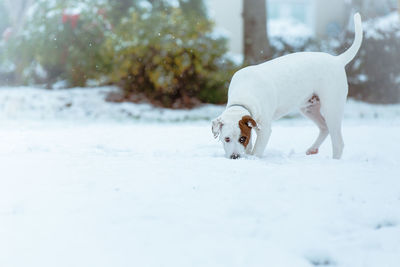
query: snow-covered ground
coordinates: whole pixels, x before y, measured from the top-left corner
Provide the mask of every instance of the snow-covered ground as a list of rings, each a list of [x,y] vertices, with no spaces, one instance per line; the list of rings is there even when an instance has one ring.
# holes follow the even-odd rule
[[[0,88],[0,267],[88,267],[123,267],[127,266],[154,267],[205,266],[209,267],[264,266],[282,267],[331,266],[354,267],[400,267],[400,106],[375,106],[349,101],[343,126],[346,145],[343,160],[330,160],[331,150],[329,141],[324,144],[319,155],[305,157],[304,152],[318,134],[315,126],[299,116],[274,123],[272,138],[264,157],[230,160],[223,158],[223,149],[212,137],[209,121],[221,111],[222,107],[208,106],[190,111],[175,111],[155,109],[147,105],[103,103],[104,96],[111,88],[63,91]]]

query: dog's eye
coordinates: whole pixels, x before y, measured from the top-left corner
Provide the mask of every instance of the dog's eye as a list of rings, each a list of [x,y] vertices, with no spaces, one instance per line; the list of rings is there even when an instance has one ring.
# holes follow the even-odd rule
[[[228,137],[226,137],[225,140],[225,142],[229,143],[230,142],[230,138]]]
[[[246,140],[246,138],[247,137],[243,136],[239,138],[239,142],[243,144]]]

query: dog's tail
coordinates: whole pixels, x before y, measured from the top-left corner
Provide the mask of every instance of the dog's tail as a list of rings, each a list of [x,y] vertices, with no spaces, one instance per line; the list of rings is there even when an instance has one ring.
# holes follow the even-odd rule
[[[363,32],[361,16],[358,12],[354,15],[355,35],[355,39],[351,47],[346,51],[342,54],[338,56],[341,61],[342,61],[344,65],[347,65],[356,55],[361,46],[363,37]]]

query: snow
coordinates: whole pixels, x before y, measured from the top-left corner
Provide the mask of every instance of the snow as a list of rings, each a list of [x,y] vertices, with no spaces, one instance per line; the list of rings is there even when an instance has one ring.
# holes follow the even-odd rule
[[[279,50],[284,50],[284,45],[282,42],[295,48],[304,46],[307,41],[311,40],[314,36],[311,28],[310,28],[305,24],[296,20],[288,18],[282,18],[268,21],[268,33],[270,40],[271,44]]]
[[[102,101],[106,93],[116,88],[103,88],[48,91],[29,88],[0,88],[0,156],[1,160],[0,193],[0,266],[22,267],[29,266],[97,266],[144,266],[148,267],[171,266],[277,266],[292,267],[333,266],[398,267],[400,262],[400,167],[399,162],[400,126],[400,105],[376,106],[352,101],[348,103],[343,128],[346,145],[343,160],[331,160],[330,141],[324,144],[319,155],[305,157],[304,152],[318,132],[311,122],[296,116],[275,122],[270,143],[264,157],[230,160],[223,158],[223,148],[212,137],[209,120],[218,114],[224,107],[208,106],[189,111],[178,111],[158,109],[145,104],[113,104]]]
[[[274,19],[269,21],[268,26],[268,33],[270,37],[278,37],[291,39],[294,38],[308,39],[313,37],[312,29],[305,24],[296,20],[288,18],[282,18],[280,19]]]
[[[205,105],[195,109],[189,110],[176,110],[157,108],[145,103],[137,104],[126,103],[118,104],[103,101],[109,93],[119,90],[113,87],[79,88],[52,90],[24,87],[0,87],[0,122],[6,120],[30,121],[35,120],[79,122],[133,122],[137,121],[141,122],[162,123],[179,122],[210,121],[218,116],[224,110],[224,106],[212,105]],[[400,105],[371,105],[349,99],[345,111],[344,117],[350,121],[356,121],[359,119],[370,119],[377,123],[381,120],[385,121],[397,121],[400,117]],[[296,112],[290,114],[287,117],[301,119],[302,117]],[[57,88],[61,88],[65,85],[62,81],[57,84]]]
[[[111,122],[117,121],[130,122],[137,120],[143,122],[168,122],[210,120],[218,115],[224,108],[220,106],[206,105],[196,109],[188,111],[155,108],[148,104],[139,104],[133,105],[129,103],[118,104],[105,102],[104,100],[109,93],[118,90],[113,87],[91,88],[82,88],[54,90],[38,89],[24,87],[6,88],[0,88],[0,121],[10,119],[22,121],[38,120],[80,122],[104,121]]]
[[[381,17],[368,21],[365,22],[363,26],[365,33],[365,38],[382,39],[384,39],[386,34],[393,32],[399,31],[400,29],[399,22],[400,24],[399,16],[398,12],[393,12],[385,16]],[[400,33],[398,33],[399,38],[400,37]]]
[[[152,5],[149,1],[145,0],[142,0],[138,2],[138,6],[143,9],[151,11],[149,10],[151,10],[153,6]]]

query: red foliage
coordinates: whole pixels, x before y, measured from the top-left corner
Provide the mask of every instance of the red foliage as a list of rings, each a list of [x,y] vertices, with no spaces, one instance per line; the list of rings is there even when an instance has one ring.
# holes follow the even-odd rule
[[[64,11],[62,15],[62,23],[65,24],[65,23],[70,22],[71,28],[74,29],[76,28],[79,20],[80,14],[68,14]]]
[[[5,42],[7,42],[10,37],[12,36],[13,32],[12,28],[10,27],[9,27],[5,29],[2,35],[2,37]]]

